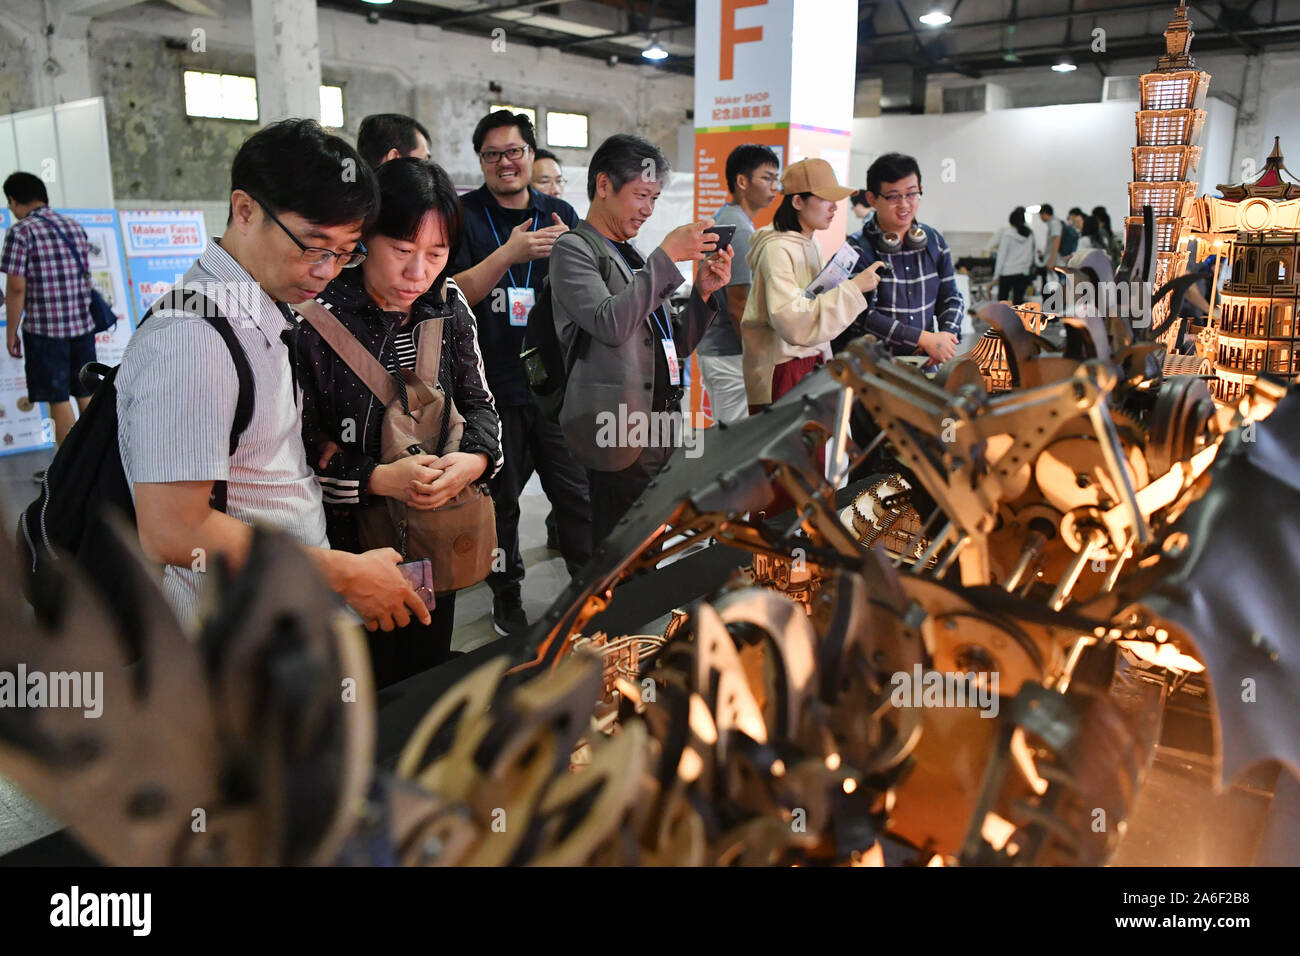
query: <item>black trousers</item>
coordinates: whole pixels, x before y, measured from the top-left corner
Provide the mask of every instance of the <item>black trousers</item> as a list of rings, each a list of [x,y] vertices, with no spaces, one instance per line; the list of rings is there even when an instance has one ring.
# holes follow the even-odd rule
[[[496,596],[518,599],[525,574],[519,543],[520,494],[535,469],[555,513],[560,550],[570,574],[575,574],[590,558],[592,543],[592,511],[586,473],[572,456],[559,426],[540,415],[532,404],[525,406],[498,406],[502,430],[504,465],[490,485],[495,507],[498,544],[504,554],[505,569],[488,574],[487,583]]]
[[[610,533],[672,456],[676,449],[672,447],[647,447],[633,464],[619,471],[606,471],[588,470],[588,478],[591,495],[593,522],[592,542],[598,546]]]
[[[456,591],[437,595],[430,625],[426,626],[413,617],[408,625],[389,632],[377,631],[366,634],[376,689],[381,689],[446,662],[451,656],[450,647],[453,629]]]
[[[1033,279],[1033,275],[1026,274],[1022,275],[1003,275],[998,278],[998,301],[1009,301],[1016,305],[1023,304],[1026,290]]]

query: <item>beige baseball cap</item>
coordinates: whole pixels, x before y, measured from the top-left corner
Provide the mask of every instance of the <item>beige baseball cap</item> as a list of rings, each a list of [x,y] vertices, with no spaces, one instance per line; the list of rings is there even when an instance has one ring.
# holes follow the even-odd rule
[[[795,163],[787,167],[782,176],[782,190],[787,195],[810,193],[829,201],[840,201],[852,195],[853,189],[839,185],[832,167],[827,161],[817,158],[808,158]]]

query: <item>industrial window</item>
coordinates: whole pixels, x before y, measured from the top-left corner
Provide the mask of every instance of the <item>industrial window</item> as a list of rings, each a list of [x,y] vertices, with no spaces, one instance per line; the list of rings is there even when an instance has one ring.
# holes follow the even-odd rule
[[[251,77],[186,70],[184,76],[186,114],[192,116],[257,121],[258,115],[256,80]]]
[[[587,148],[589,144],[589,117],[585,114],[548,111],[546,117],[547,126],[546,137],[549,147]]]
[[[255,77],[187,70],[184,74],[185,108],[189,116],[255,121],[259,118],[256,81]],[[340,129],[344,124],[342,87],[322,85],[320,89],[320,111],[322,126]]]
[[[343,96],[341,87],[321,85],[320,90],[320,113],[322,126],[337,129],[344,127]]]
[[[523,114],[527,116],[535,131],[537,124],[536,110],[532,108],[522,107],[506,104],[492,104],[490,112],[495,112],[501,110],[507,110],[515,114]]]

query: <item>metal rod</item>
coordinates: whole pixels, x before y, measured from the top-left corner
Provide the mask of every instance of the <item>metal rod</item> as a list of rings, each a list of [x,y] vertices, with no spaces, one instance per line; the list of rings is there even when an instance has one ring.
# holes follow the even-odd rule
[[[1113,589],[1123,566],[1128,558],[1133,554],[1133,547],[1131,543],[1118,558],[1104,580],[1101,590],[1102,593],[1107,593]]]
[[[1083,636],[1078,639],[1073,646],[1063,672],[1054,689],[1063,694],[1067,691],[1073,672],[1084,649],[1096,643],[1096,638],[1089,636]]]
[[[1040,531],[1030,531],[1026,538],[1026,542],[1022,550],[1019,560],[1004,584],[1004,589],[1009,593],[1013,593],[1030,567],[1041,555],[1047,539]]]
[[[1049,605],[1053,611],[1060,611],[1068,601],[1070,595],[1094,549],[1104,538],[1103,532],[1096,528],[1090,530],[1078,554],[1071,564],[1049,600]]]
[[[851,388],[845,387],[841,390],[834,431],[830,440],[830,453],[826,456],[825,467],[825,476],[833,490],[838,489],[849,471],[846,448],[849,435],[849,418],[855,399]]]
[[[957,540],[945,556],[943,560],[936,568],[934,575],[937,578],[942,578],[947,572],[954,560],[964,548],[969,543],[971,539],[969,535],[961,535]]]
[[[954,529],[951,520],[932,541],[929,548],[921,556],[913,566],[912,570],[914,574],[922,574],[926,566],[938,553]]]

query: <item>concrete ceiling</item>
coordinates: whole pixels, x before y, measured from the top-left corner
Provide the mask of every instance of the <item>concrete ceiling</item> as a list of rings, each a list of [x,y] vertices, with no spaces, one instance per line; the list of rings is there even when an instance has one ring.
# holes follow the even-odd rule
[[[889,86],[923,90],[926,76],[959,75],[972,78],[1021,70],[1040,70],[1068,55],[1082,68],[1108,75],[1110,62],[1157,55],[1162,31],[1175,10],[1175,3],[1137,0],[859,0],[858,76],[882,78]],[[671,55],[656,68],[689,75],[693,73],[695,0],[397,0],[382,7],[359,0],[318,0],[319,7],[406,23],[427,24],[482,37],[504,28],[509,41],[605,60],[615,57],[623,64],[647,64],[639,54],[653,35]],[[1247,54],[1300,44],[1300,0],[1195,0],[1188,4],[1196,35],[1192,52],[1232,50]],[[139,0],[62,0],[69,7],[104,13]],[[932,9],[950,14],[952,22],[940,28],[926,27],[918,18]],[[205,0],[158,0],[177,6],[201,5]],[[1097,36],[1104,36],[1105,50],[1098,50]]]

